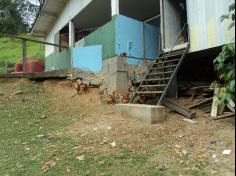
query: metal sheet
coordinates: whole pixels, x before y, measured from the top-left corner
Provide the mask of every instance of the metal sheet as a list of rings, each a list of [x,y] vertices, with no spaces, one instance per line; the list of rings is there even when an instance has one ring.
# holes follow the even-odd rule
[[[188,18],[189,27],[190,35],[190,52],[198,51],[210,48],[216,47],[232,42],[235,35],[233,29],[229,31],[228,27],[231,21],[227,20],[221,23],[220,18],[221,16],[228,13],[228,8],[232,1],[233,0],[187,0]]]

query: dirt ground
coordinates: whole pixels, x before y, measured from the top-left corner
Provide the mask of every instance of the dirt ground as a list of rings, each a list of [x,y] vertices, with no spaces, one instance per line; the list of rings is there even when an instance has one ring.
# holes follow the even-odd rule
[[[235,119],[231,118],[217,121],[206,119],[202,117],[200,112],[196,118],[197,124],[191,124],[184,121],[182,116],[168,110],[167,119],[164,123],[152,125],[146,122],[126,117],[122,117],[121,114],[117,113],[114,105],[108,105],[103,103],[100,98],[99,90],[94,88],[89,90],[89,93],[82,95],[77,95],[73,97],[75,93],[71,81],[48,80],[43,82],[33,82],[45,90],[48,95],[48,99],[53,102],[52,108],[53,112],[59,116],[64,109],[68,110],[67,117],[60,117],[63,118],[73,119],[73,123],[57,132],[57,135],[64,135],[70,137],[77,142],[77,146],[74,147],[74,151],[79,154],[85,153],[89,151],[95,154],[104,153],[108,155],[113,153],[114,149],[118,153],[125,149],[139,153],[147,153],[157,147],[163,148],[165,152],[160,155],[154,155],[148,158],[149,162],[170,160],[178,162],[178,169],[189,170],[199,170],[190,164],[184,159],[187,157],[206,163],[210,175],[225,176],[233,176],[235,171]],[[32,83],[32,81],[20,79],[22,80],[7,81],[8,84],[27,84]],[[231,150],[231,155],[222,155],[223,150]]]

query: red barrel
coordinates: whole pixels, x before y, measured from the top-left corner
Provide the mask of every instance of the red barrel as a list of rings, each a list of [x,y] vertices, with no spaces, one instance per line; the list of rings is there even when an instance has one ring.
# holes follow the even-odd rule
[[[38,60],[28,59],[26,63],[26,72],[31,73],[39,72],[43,72],[44,70],[44,62],[40,60]]]
[[[15,72],[22,72],[23,70],[23,65],[18,63],[18,64],[15,65]]]
[[[43,72],[45,68],[44,65],[43,61],[39,60],[35,60],[34,63],[34,72]]]

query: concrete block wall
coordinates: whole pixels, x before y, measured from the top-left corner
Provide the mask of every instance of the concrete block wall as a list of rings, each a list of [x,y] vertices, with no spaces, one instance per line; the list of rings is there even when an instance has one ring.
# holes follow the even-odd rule
[[[122,57],[114,57],[103,61],[103,69],[102,73],[103,81],[103,88],[107,88],[110,93],[114,91],[117,91],[118,95],[120,92],[121,94],[129,92],[128,91],[128,72],[127,67],[126,58]]]

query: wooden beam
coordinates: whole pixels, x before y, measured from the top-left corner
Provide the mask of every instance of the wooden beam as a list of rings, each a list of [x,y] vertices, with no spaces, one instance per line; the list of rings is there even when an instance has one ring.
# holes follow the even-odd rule
[[[212,109],[211,113],[211,117],[217,117],[219,108],[219,96],[220,90],[221,88],[219,84],[217,84],[215,88],[213,100]]]
[[[205,114],[204,117],[215,120],[218,120],[228,118],[235,116],[235,113],[224,113],[224,114],[219,116],[213,117],[212,118],[210,114]]]
[[[27,55],[26,51],[27,53],[26,48],[26,40],[22,40],[22,60],[23,68],[23,72],[26,72],[26,53]]]
[[[164,99],[163,104],[165,106],[177,112],[186,117],[190,119],[193,119],[196,113],[197,112],[191,111],[193,110],[188,109],[185,107],[181,105],[176,103],[169,99]]]
[[[207,98],[207,99],[200,101],[194,104],[187,108],[192,109],[198,107],[206,103],[213,101],[213,98]]]
[[[6,37],[13,38],[21,40],[25,40],[31,42],[38,43],[46,45],[57,46],[57,47],[68,48],[68,46],[65,46],[52,43],[40,41],[26,38],[22,37],[20,37],[4,34],[0,33],[0,36]]]

